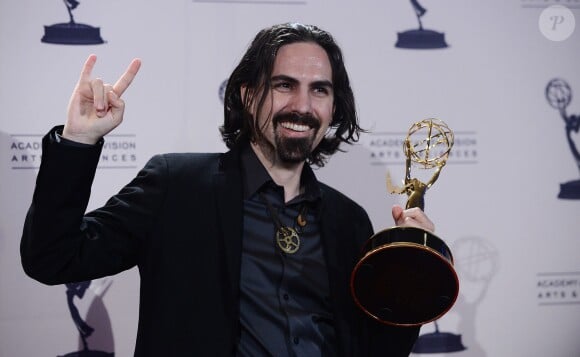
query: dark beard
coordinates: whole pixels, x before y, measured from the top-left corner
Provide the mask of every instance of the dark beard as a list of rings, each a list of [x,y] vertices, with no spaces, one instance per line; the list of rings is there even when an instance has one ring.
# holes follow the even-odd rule
[[[309,158],[312,151],[313,138],[302,138],[298,139],[294,138],[291,139],[287,138],[283,138],[277,135],[276,134],[275,138],[277,150],[277,155],[280,160],[285,163],[299,163],[304,161]]]
[[[295,113],[283,113],[273,116],[273,121],[276,149],[277,147],[277,156],[281,162],[293,164],[300,163],[308,159],[311,155],[313,142],[320,125],[319,121],[311,115],[302,115]],[[299,124],[303,124],[315,129],[315,135],[304,138],[289,138],[280,136],[276,130],[281,121],[287,121]]]

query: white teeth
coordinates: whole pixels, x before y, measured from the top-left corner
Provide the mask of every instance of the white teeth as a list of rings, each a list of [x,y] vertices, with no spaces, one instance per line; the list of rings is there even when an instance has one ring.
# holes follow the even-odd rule
[[[283,122],[279,124],[284,128],[289,129],[294,131],[303,132],[309,130],[309,126],[305,125],[302,125],[294,123],[287,122]]]

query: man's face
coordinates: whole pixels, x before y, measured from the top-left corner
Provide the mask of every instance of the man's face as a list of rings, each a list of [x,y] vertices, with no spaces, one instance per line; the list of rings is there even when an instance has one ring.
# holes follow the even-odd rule
[[[271,89],[266,98],[260,115],[257,119],[258,128],[263,132],[266,142],[258,142],[258,148],[275,163],[279,160],[285,163],[299,163],[304,161],[323,138],[332,120],[334,104],[334,99],[331,64],[324,49],[315,43],[305,42],[300,42],[282,46],[278,51],[270,79]]]

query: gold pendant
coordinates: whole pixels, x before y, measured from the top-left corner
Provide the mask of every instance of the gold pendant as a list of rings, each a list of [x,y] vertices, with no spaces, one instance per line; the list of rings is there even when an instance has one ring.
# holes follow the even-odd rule
[[[297,232],[294,228],[286,227],[280,227],[276,233],[276,239],[278,247],[284,252],[288,254],[293,254],[299,250],[300,246],[300,240],[299,236]]]

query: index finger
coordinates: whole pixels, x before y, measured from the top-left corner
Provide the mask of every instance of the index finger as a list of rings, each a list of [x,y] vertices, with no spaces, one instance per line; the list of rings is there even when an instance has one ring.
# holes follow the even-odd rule
[[[84,64],[80,75],[79,82],[85,81],[89,81],[93,69],[96,62],[97,57],[95,54],[91,54],[87,59]]]
[[[114,92],[120,97],[129,86],[132,82],[140,68],[141,64],[141,60],[136,58],[130,64],[127,69],[114,85],[113,88]]]

